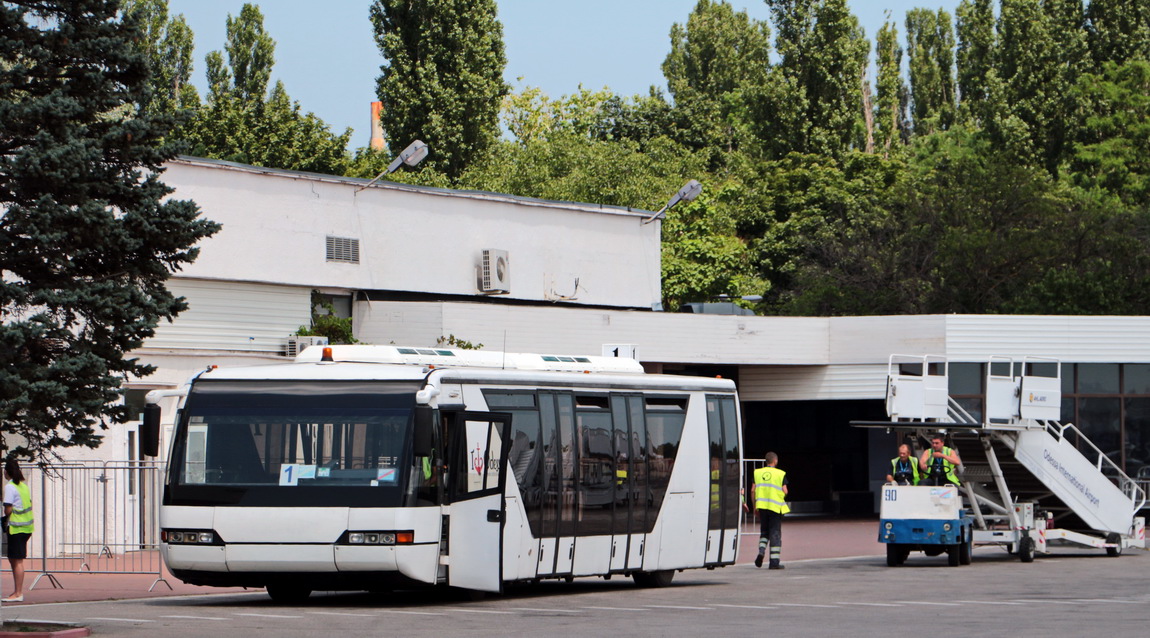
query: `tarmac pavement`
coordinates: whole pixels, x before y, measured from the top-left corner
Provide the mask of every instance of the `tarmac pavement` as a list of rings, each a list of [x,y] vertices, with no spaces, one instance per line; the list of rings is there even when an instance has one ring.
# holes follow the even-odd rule
[[[240,588],[223,588],[188,585],[171,576],[166,569],[161,569],[161,581],[156,574],[128,574],[73,572],[53,572],[50,576],[38,570],[41,563],[34,557],[27,560],[26,589],[23,603],[3,603],[3,607],[42,603],[77,602],[150,598],[183,595],[237,593],[251,590]],[[877,519],[848,519],[813,517],[786,517],[782,527],[783,540],[782,563],[811,559],[885,555],[885,548],[878,540]],[[759,536],[757,526],[746,525],[741,536],[738,564],[751,564],[756,556]],[[11,572],[5,560],[0,578],[5,596],[11,592]]]

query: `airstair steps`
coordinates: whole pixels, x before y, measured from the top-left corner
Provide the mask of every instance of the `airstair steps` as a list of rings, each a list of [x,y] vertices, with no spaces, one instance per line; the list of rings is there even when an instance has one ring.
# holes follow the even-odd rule
[[[1058,423],[1061,412],[1061,364],[1054,359],[991,357],[985,368],[985,400],[982,418],[976,419],[948,394],[948,362],[944,356],[892,355],[888,367],[886,406],[892,424],[914,430],[921,438],[936,430],[946,431],[950,446],[957,450],[962,461],[960,478],[969,485],[967,496],[976,496],[974,504],[992,513],[986,519],[1000,521],[1004,516],[1019,525],[1018,508],[1026,508],[1030,527],[1035,513],[1050,512],[1054,517],[1054,526],[1068,530],[1091,530],[1105,534],[1108,539],[1115,535],[1141,536],[1136,512],[1147,503],[1145,491],[1072,425]]]

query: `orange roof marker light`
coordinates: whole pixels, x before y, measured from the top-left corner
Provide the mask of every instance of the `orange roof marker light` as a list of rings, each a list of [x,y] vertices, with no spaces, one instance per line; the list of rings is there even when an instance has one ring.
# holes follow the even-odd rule
[[[322,353],[321,362],[334,362],[333,356],[333,352],[331,347],[324,347]]]

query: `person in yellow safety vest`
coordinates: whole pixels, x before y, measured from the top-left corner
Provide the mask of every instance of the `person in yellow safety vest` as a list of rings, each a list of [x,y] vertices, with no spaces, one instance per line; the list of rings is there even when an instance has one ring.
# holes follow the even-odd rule
[[[4,514],[6,518],[5,532],[7,537],[8,555],[13,574],[14,590],[12,595],[2,599],[2,602],[22,602],[25,575],[24,562],[27,556],[27,544],[34,531],[34,524],[31,492],[15,458],[8,458],[4,466],[4,472],[9,481],[5,486],[3,494]]]
[[[910,450],[908,445],[903,444],[898,447],[898,456],[891,460],[891,471],[886,478],[887,483],[896,483],[900,485],[918,485],[920,481],[919,464],[910,457]]]
[[[778,456],[773,452],[768,452],[765,456],[766,466],[754,471],[755,495],[755,506],[759,513],[761,521],[761,533],[758,554],[755,560],[756,567],[761,567],[769,544],[770,552],[769,569],[785,569],[781,562],[781,526],[783,516],[790,511],[785,499],[789,492],[786,476],[786,472],[777,468]]]
[[[952,484],[956,486],[960,484],[955,471],[962,464],[957,451],[944,445],[945,435],[940,433],[931,436],[930,442],[931,447],[923,452],[919,464],[922,474],[920,482],[926,485],[938,486]]]

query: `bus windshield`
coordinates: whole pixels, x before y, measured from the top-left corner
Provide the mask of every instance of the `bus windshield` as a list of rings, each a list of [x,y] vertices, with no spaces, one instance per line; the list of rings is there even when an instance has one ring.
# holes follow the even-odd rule
[[[166,501],[172,504],[270,506],[401,506],[412,485],[413,461],[410,450],[411,415],[418,383],[347,381],[199,381],[194,384],[183,411],[173,446]]]

